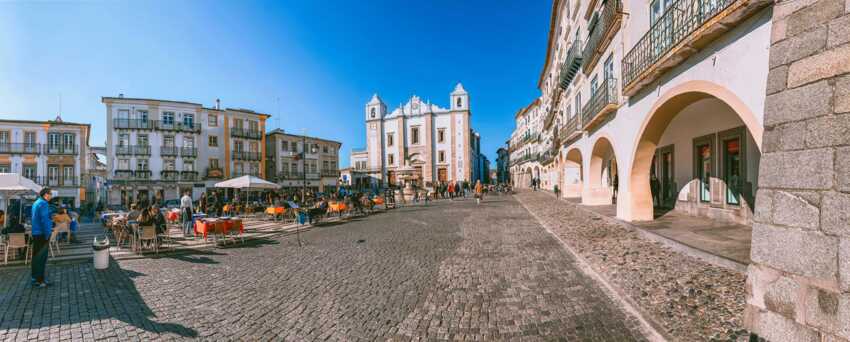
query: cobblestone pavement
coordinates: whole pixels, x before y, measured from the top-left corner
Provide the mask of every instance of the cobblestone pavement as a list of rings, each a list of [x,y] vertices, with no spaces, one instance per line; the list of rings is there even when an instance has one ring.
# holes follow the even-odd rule
[[[713,265],[672,250],[660,244],[645,238],[628,226],[579,208],[576,204],[556,200],[551,193],[526,191],[516,195],[517,199],[584,259],[611,284],[635,303],[671,339],[683,341],[747,341],[750,335],[742,326],[746,292],[745,287],[745,275]]]
[[[30,289],[28,268],[0,269],[0,340],[128,340],[171,339],[333,341],[368,340],[504,340],[645,341],[636,319],[628,315],[600,289],[598,284],[579,271],[573,258],[511,197],[492,197],[478,207],[472,200],[435,202],[427,207],[407,207],[345,223],[323,226],[301,235],[305,245],[299,248],[295,236],[257,241],[249,245],[154,258],[113,262],[107,271],[94,271],[90,263],[51,266],[48,272],[54,285],[46,289]]]

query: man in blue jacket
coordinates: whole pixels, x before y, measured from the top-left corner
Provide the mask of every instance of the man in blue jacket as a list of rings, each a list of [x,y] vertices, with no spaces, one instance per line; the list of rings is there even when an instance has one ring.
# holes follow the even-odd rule
[[[32,273],[33,285],[40,288],[46,287],[45,271],[48,258],[48,243],[53,227],[53,223],[50,215],[49,202],[52,197],[52,192],[50,188],[45,187],[39,192],[39,197],[32,207],[31,213],[33,248]]]

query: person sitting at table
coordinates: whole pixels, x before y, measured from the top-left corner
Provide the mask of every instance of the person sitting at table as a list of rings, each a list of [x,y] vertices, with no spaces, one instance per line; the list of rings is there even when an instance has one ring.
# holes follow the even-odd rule
[[[130,211],[127,216],[127,220],[130,221],[138,221],[141,214],[141,213],[137,204],[133,203],[130,207]]]
[[[154,225],[153,216],[149,210],[144,210],[140,212],[140,213],[137,220],[139,225],[139,227],[152,226]]]
[[[67,213],[67,209],[60,207],[56,213],[56,214],[52,216],[52,220],[56,229],[68,228],[71,221],[70,217]],[[61,240],[66,238],[65,233],[61,233],[63,234],[58,238]]]
[[[164,216],[159,208],[155,204],[149,208],[148,212],[152,217],[153,226],[155,226],[157,234],[161,234],[166,232],[166,222]]]

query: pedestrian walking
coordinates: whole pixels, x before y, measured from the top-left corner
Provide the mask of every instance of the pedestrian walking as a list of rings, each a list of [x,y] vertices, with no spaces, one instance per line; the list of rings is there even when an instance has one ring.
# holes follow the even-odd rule
[[[184,237],[194,236],[193,231],[193,206],[192,199],[188,190],[181,199],[181,203],[180,206],[182,214],[182,220]]]
[[[474,188],[476,201],[476,202],[479,206],[483,198],[484,192],[484,188],[480,181],[481,180],[477,180]]]
[[[33,254],[31,274],[33,287],[43,288],[48,285],[46,278],[46,265],[48,257],[48,247],[49,239],[52,233],[53,223],[50,213],[49,202],[52,197],[52,192],[50,188],[44,187],[39,193],[39,197],[32,207],[31,212]]]

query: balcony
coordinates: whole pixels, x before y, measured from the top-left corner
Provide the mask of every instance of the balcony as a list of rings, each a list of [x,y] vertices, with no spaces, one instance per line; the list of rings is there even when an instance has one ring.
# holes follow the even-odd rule
[[[205,178],[210,179],[219,179],[223,178],[224,174],[224,173],[222,169],[217,167],[208,167],[206,170],[205,174]]]
[[[181,157],[186,158],[196,158],[198,154],[198,149],[193,147],[183,147],[181,148],[180,149],[180,153]]]
[[[36,154],[36,155],[40,153],[40,148],[39,144],[31,143],[0,143],[0,154]]]
[[[160,150],[160,156],[165,157],[176,157],[178,154],[178,147],[174,146],[162,146]]]
[[[300,180],[304,179],[304,173],[298,172],[282,172],[278,174],[278,179],[281,180]]]
[[[150,180],[151,178],[152,172],[149,170],[138,170],[134,171],[133,176],[136,180]]]
[[[258,130],[247,129],[238,127],[234,127],[230,129],[231,137],[251,139],[259,140],[263,138],[263,133]]]
[[[180,177],[180,172],[176,170],[162,170],[160,174],[160,180],[163,181],[169,182],[173,182],[177,181]]]
[[[55,188],[70,187],[81,187],[80,177],[70,177],[64,178],[56,175],[54,176],[40,176],[31,178],[32,181],[42,186],[46,186]]]
[[[133,150],[133,154],[137,156],[150,156],[151,154],[151,147],[148,145],[135,145],[137,146],[132,146]]]
[[[677,66],[709,44],[726,31],[730,30],[773,1],[769,0],[676,0],[671,6],[652,26],[649,30],[625,56],[622,61],[623,85],[623,93],[627,96],[633,95],[662,76],[665,72]]]
[[[134,178],[134,172],[133,170],[125,169],[116,169],[114,172],[115,179],[124,180],[128,180]]]
[[[198,180],[198,172],[196,171],[182,171],[180,174],[180,180],[184,182],[193,182],[197,180]]]
[[[113,120],[113,129],[130,129],[149,130],[153,130],[156,126],[156,120],[140,119],[129,119],[117,118]]]
[[[328,177],[339,178],[340,173],[339,172],[338,170],[321,170],[320,175],[321,173],[321,177]]]
[[[554,160],[555,154],[551,153],[551,151],[547,151],[542,154],[538,156],[538,162],[545,166],[551,164]]]
[[[240,171],[234,171],[232,177],[232,178],[236,178],[248,175],[256,177],[261,178],[261,176],[260,172]]]
[[[622,4],[621,0],[608,0],[602,5],[601,14],[595,14],[589,24],[592,29],[589,34],[587,42],[582,53],[583,57],[587,59],[583,69],[585,74],[589,74],[598,61],[600,57],[607,48],[610,42],[620,27],[623,14]]]
[[[562,90],[566,90],[579,71],[583,60],[582,42],[580,39],[576,39],[572,44],[568,52],[565,60],[561,67],[559,86]]]
[[[55,145],[47,144],[49,145],[44,145],[43,152],[49,155],[77,155],[78,153],[77,145],[65,145],[53,144]]]
[[[582,119],[583,129],[586,130],[601,123],[606,119],[608,115],[616,111],[619,107],[618,90],[617,83],[615,78],[607,78],[600,86],[592,96],[588,103],[584,107],[582,113]]]
[[[242,151],[233,151],[232,153],[232,157],[234,160],[255,161],[259,161],[261,160],[261,156],[260,152]]]
[[[577,137],[580,137],[582,132],[580,122],[580,115],[575,115],[570,118],[567,121],[560,129],[559,134],[561,144],[566,145],[573,142]]]
[[[118,145],[120,146],[116,146],[116,150],[115,154],[118,155],[132,155],[133,153],[133,146],[128,146]]]
[[[156,121],[156,127],[158,130],[188,133],[201,133],[201,124],[192,122]]]

